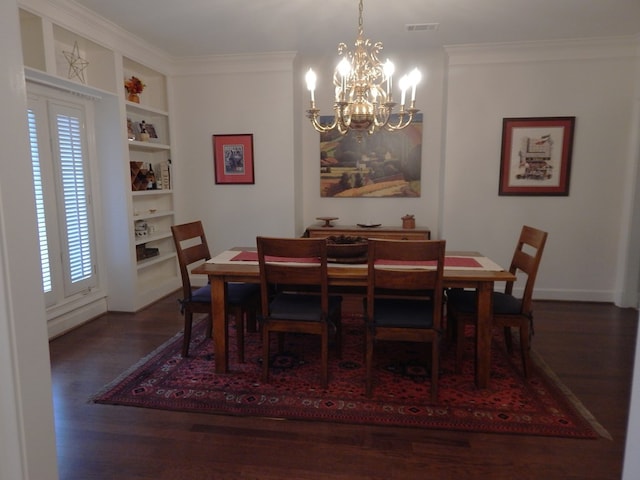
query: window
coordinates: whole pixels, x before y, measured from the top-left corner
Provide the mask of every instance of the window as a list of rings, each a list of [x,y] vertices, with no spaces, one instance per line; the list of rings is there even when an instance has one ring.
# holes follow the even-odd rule
[[[89,167],[85,115],[87,101],[56,98],[29,93],[28,118],[36,213],[38,228],[43,288],[48,307],[88,291],[97,284],[93,222],[91,203]]]

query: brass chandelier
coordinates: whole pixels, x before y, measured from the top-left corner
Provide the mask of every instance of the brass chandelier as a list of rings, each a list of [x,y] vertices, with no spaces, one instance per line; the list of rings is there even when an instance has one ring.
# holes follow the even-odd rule
[[[338,44],[338,54],[343,57],[334,71],[333,80],[335,88],[334,116],[331,122],[324,124],[320,122],[320,112],[315,103],[316,73],[311,69],[306,73],[306,81],[311,99],[307,115],[316,130],[322,133],[336,129],[342,136],[354,129],[359,139],[364,132],[371,134],[379,130],[397,131],[409,125],[418,111],[415,107],[415,95],[416,87],[422,76],[416,68],[399,80],[401,94],[400,109],[392,119],[393,110],[396,105],[392,97],[394,65],[388,58],[384,64],[379,60],[378,55],[383,48],[381,41],[372,44],[370,40],[364,38],[363,23],[363,0],[359,0],[359,14],[358,33],[353,51],[349,51],[345,43]],[[405,109],[405,103],[410,89],[410,104]]]

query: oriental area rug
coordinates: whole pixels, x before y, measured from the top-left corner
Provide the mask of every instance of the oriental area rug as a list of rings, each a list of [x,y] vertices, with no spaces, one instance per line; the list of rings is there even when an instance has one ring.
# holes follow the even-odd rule
[[[233,328],[229,332],[229,374],[214,373],[215,357],[212,341],[206,337],[204,321],[194,325],[189,358],[181,358],[182,333],[178,334],[121,375],[90,400],[95,403],[119,405],[187,412],[387,426],[397,426],[490,433],[499,433],[593,439],[609,435],[538,357],[534,355],[534,367],[529,379],[522,378],[518,351],[512,356],[504,350],[501,336],[496,335],[492,351],[490,386],[480,390],[475,387],[473,368],[473,343],[469,341],[463,373],[455,374],[453,348],[442,348],[438,404],[430,404],[429,354],[421,344],[378,342],[374,353],[376,361],[374,391],[371,399],[364,395],[364,327],[361,315],[345,315],[343,322],[343,354],[340,360],[333,349],[330,353],[330,374],[328,390],[320,387],[319,352],[319,336],[287,334],[283,351],[278,353],[274,342],[269,384],[261,383],[262,351],[260,333],[245,334],[245,363],[238,363]]]

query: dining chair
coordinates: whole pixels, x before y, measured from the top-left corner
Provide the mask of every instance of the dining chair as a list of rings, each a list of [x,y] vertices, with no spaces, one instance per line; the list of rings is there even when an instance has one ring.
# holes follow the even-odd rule
[[[283,335],[287,333],[312,334],[320,336],[321,342],[321,380],[322,388],[328,388],[328,375],[329,337],[335,334],[335,343],[339,356],[341,352],[341,312],[342,296],[329,294],[327,268],[327,241],[323,238],[278,238],[257,236],[257,245],[261,286],[261,326],[263,338],[263,366],[262,379],[266,384],[269,380],[269,368],[271,333],[278,332],[279,350],[283,347]]]
[[[202,222],[196,221],[171,227],[180,269],[182,281],[182,299],[179,300],[184,318],[184,335],[182,353],[183,358],[188,356],[192,330],[193,314],[199,313],[207,314],[208,329],[207,334],[211,336],[212,329],[211,306],[211,289],[209,284],[201,287],[192,286],[189,272],[191,266],[209,260],[211,257]],[[240,362],[244,362],[244,333],[247,323],[254,325],[259,302],[259,285],[247,283],[228,283],[226,289],[226,296],[225,300],[228,317],[235,317],[238,357]]]
[[[509,353],[513,352],[511,332],[512,327],[519,329],[520,347],[524,375],[527,379],[531,371],[530,349],[533,332],[533,310],[532,299],[535,282],[548,234],[547,232],[524,225],[521,230],[509,269],[512,274],[516,275],[520,272],[527,276],[522,296],[516,296],[513,291],[515,282],[507,282],[504,292],[493,292],[492,302],[493,306],[492,325],[503,328],[505,343]],[[459,289],[451,289],[447,294],[447,320],[455,331],[454,336],[456,344],[456,372],[461,373],[464,353],[465,331],[466,325],[476,325],[476,296],[475,291]]]
[[[442,325],[443,275],[445,248],[446,242],[442,240],[394,240],[370,239],[368,254],[368,277],[365,310],[366,345],[365,350],[366,376],[366,395],[371,397],[373,390],[373,381],[372,374],[375,343],[380,340],[387,341],[422,342],[431,345],[431,403],[437,402],[439,369],[439,346]]]

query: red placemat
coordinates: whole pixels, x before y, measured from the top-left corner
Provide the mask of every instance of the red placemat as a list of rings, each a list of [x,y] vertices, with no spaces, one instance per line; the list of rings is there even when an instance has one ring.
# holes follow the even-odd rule
[[[481,268],[482,266],[474,257],[445,257],[445,262],[444,264],[445,268],[465,267],[470,268]],[[436,261],[408,261],[386,260],[380,260],[375,263],[383,265],[406,265],[427,266],[431,266],[435,265]]]
[[[280,257],[266,256],[265,259],[269,262],[277,262],[300,263],[319,263],[319,260],[316,258],[308,258],[286,257]],[[241,251],[230,260],[233,261],[258,261],[258,253],[254,251]]]

